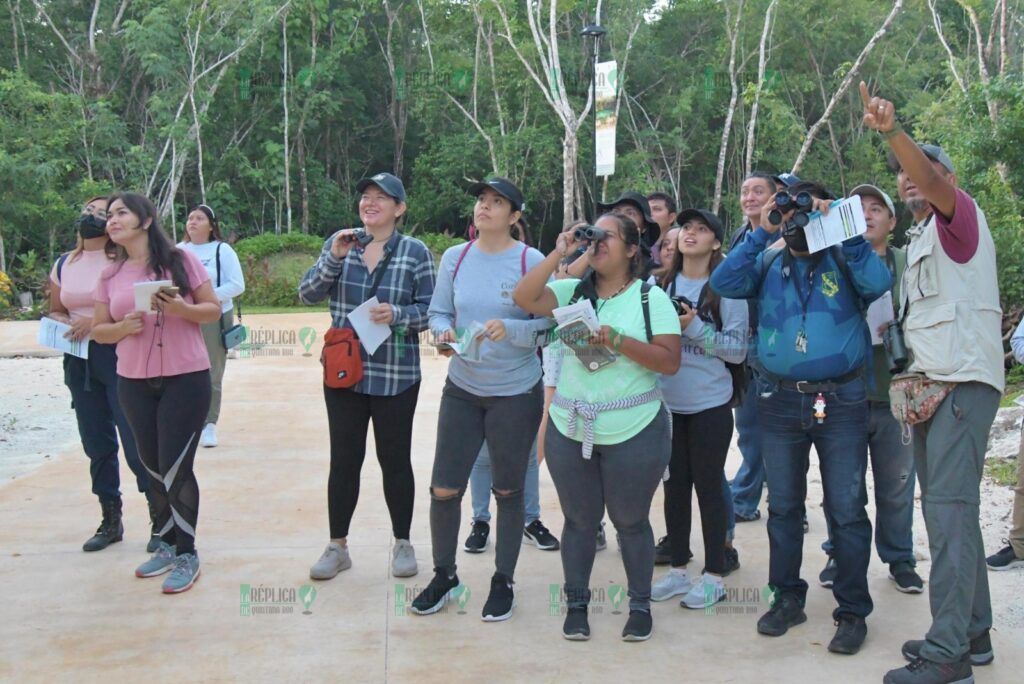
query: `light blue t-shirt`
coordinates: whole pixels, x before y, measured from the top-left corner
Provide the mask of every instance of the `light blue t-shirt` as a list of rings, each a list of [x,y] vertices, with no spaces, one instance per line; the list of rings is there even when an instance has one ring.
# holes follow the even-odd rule
[[[475,322],[483,324],[498,318],[504,322],[507,337],[501,341],[481,340],[481,361],[469,361],[457,355],[451,357],[447,377],[458,387],[477,396],[511,396],[528,392],[541,379],[541,364],[537,353],[538,345],[537,334],[546,332],[553,325],[548,318],[535,319],[513,303],[512,294],[523,274],[525,249],[525,270],[529,270],[545,258],[539,251],[517,242],[513,247],[496,254],[485,253],[476,245],[459,244],[447,249],[443,256],[428,312],[431,332],[436,336],[448,330],[460,332]],[[464,256],[454,279],[455,267],[464,251]]]

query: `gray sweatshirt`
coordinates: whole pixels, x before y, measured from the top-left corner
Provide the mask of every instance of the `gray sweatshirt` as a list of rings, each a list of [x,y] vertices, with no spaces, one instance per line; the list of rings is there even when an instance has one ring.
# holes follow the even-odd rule
[[[725,404],[732,398],[732,377],[724,362],[741,363],[747,355],[748,304],[742,300],[720,298],[720,312],[723,326],[720,332],[713,325],[696,316],[682,333],[681,362],[679,371],[674,376],[661,376],[661,386],[666,403],[672,413],[693,414]],[[695,304],[707,279],[692,280],[677,274],[674,296],[683,296]],[[665,289],[672,295],[672,287]]]
[[[458,387],[477,396],[511,396],[529,391],[541,379],[541,367],[537,352],[537,333],[546,331],[552,324],[548,318],[531,319],[529,314],[513,304],[512,293],[523,274],[523,252],[525,248],[525,268],[527,272],[545,258],[539,251],[518,243],[499,254],[486,254],[475,244],[466,252],[453,283],[454,268],[467,246],[463,243],[449,248],[442,257],[435,287],[428,311],[430,329],[435,336],[449,330],[462,331],[475,321],[484,324],[493,319],[500,319],[504,322],[507,337],[500,342],[482,339],[480,362],[468,361],[457,355],[451,358],[447,377]]]

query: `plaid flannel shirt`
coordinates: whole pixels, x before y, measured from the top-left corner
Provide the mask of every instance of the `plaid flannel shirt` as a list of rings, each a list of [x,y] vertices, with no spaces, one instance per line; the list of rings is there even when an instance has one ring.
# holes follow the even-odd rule
[[[379,396],[395,396],[421,380],[419,345],[419,334],[428,328],[428,307],[434,290],[435,272],[431,251],[420,240],[403,235],[396,230],[385,246],[380,265],[388,255],[393,253],[376,294],[380,302],[390,304],[393,312],[392,334],[371,357],[360,347],[365,377],[351,389],[360,393]],[[299,299],[306,304],[315,304],[328,297],[333,327],[343,327],[349,314],[372,296],[371,290],[373,274],[368,271],[360,246],[354,246],[343,260],[338,260],[331,252],[334,234],[325,241],[320,257],[305,275],[299,285]]]

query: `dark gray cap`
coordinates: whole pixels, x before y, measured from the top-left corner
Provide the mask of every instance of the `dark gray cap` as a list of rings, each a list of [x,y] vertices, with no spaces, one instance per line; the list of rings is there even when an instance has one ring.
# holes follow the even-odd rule
[[[955,174],[955,170],[952,161],[946,152],[939,146],[932,144],[925,144],[919,143],[918,146],[927,157],[943,166],[949,173]],[[891,170],[898,172],[901,166],[896,158],[894,153],[890,150],[887,157],[887,162]]]
[[[356,186],[356,190],[361,193],[371,185],[376,185],[385,193],[390,196],[398,202],[405,202],[406,198],[406,193],[402,181],[391,173],[382,172],[369,177],[361,179]]]

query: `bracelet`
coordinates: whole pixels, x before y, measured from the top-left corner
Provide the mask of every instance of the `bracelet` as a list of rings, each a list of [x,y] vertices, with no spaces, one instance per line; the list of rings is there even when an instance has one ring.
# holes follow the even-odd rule
[[[897,122],[893,128],[888,131],[880,132],[880,133],[884,139],[889,140],[903,132],[903,130]]]

